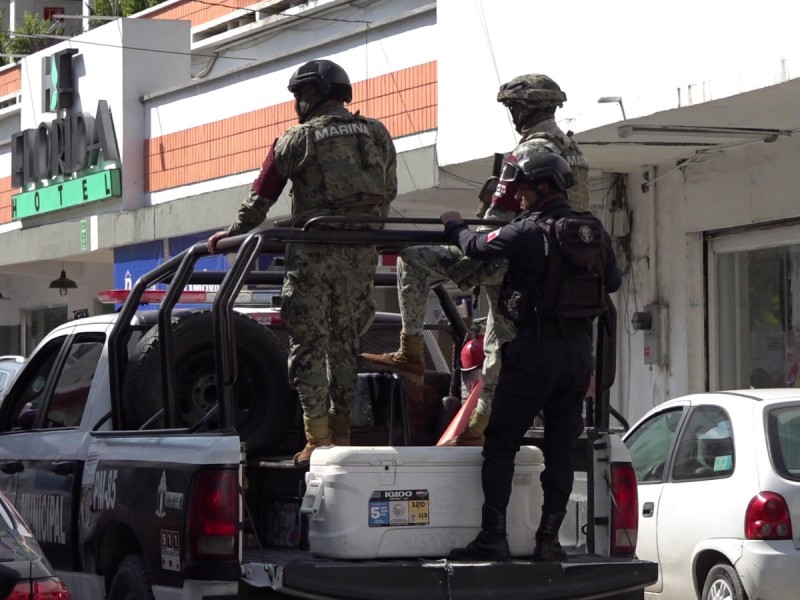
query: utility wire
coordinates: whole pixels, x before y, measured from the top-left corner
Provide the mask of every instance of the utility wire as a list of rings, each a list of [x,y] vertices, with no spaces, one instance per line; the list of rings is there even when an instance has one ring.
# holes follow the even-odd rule
[[[159,49],[111,44],[81,40],[75,40],[75,44],[84,44],[112,48],[119,48],[136,51],[191,56],[201,58],[215,58],[214,54],[200,54],[189,52],[174,51]],[[272,16],[282,16],[288,19],[303,20],[317,20],[334,22],[357,23],[369,25],[372,21],[327,17],[299,14],[289,14],[284,11],[269,14]],[[3,29],[2,34],[31,39],[47,39],[59,41],[74,40],[76,36],[67,36],[51,34],[28,34]],[[204,0],[191,0],[196,3],[209,6],[218,6],[255,14],[262,13],[266,11],[234,6],[221,2],[217,3]],[[226,56],[227,60],[255,61],[261,59],[259,58]],[[87,20],[92,20],[92,16],[87,16]]]
[[[502,84],[491,38],[486,21],[482,0],[477,0],[478,7],[480,11],[480,19],[485,39],[487,44],[494,68],[498,87]],[[511,116],[510,111],[506,111],[506,116],[508,124],[512,132],[512,136],[516,136],[516,130]]]
[[[26,34],[9,31],[2,31],[2,33],[9,34],[14,36],[32,39],[53,39],[59,41],[68,41],[71,43],[121,49],[162,54],[183,55],[204,58],[213,58],[214,54],[200,54],[189,52],[176,51],[141,47],[112,44],[82,40],[78,40],[73,37],[58,36],[45,34]],[[234,60],[253,61],[260,60],[260,58],[240,57],[232,57],[226,57],[227,60]]]

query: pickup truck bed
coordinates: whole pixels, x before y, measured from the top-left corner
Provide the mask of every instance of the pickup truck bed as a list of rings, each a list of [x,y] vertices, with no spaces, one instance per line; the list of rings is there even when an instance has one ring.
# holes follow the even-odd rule
[[[293,597],[326,599],[383,600],[418,598],[426,600],[509,599],[551,599],[614,598],[620,600],[642,599],[643,587],[654,579],[656,564],[624,556],[604,556],[586,551],[586,538],[576,530],[570,535],[567,529],[578,529],[587,517],[587,472],[577,472],[571,508],[575,513],[563,528],[562,543],[578,545],[566,546],[570,558],[563,564],[538,562],[520,556],[508,561],[454,562],[445,558],[407,558],[344,560],[316,556],[307,550],[308,517],[301,515],[299,548],[269,547],[269,534],[264,534],[262,517],[262,536],[256,530],[245,538],[246,547],[242,559],[241,597],[270,597],[274,590]],[[271,498],[299,502],[303,497],[305,471],[293,468],[289,457],[249,458],[247,467],[248,489],[245,517],[257,520],[254,510],[269,504]],[[541,430],[531,429],[526,436],[527,443],[541,442]],[[589,442],[583,435],[580,448],[588,448]]]
[[[462,562],[446,560],[398,559],[346,561],[315,557],[308,552],[297,549],[273,549],[264,551],[253,550],[245,552],[243,558],[245,579],[250,583],[240,590],[240,597],[264,597],[258,587],[272,587],[292,596],[322,598],[351,598],[361,600],[407,600],[411,598],[434,600],[524,599],[529,600],[603,598],[626,600],[642,598],[642,587],[652,581],[655,565],[650,562],[573,552],[565,563],[549,563],[518,559],[502,562]]]

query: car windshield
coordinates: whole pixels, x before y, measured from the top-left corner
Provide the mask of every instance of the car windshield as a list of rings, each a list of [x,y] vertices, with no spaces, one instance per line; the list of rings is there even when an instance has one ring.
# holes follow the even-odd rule
[[[800,480],[800,406],[793,406],[776,408],[768,412],[768,426],[770,445],[770,452],[774,468],[780,474],[787,479]]]

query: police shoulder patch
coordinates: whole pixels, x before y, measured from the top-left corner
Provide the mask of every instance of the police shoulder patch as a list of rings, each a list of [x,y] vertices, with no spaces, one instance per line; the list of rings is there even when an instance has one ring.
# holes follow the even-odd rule
[[[496,229],[488,234],[487,237],[487,242],[490,242],[499,235],[500,231],[500,229]]]

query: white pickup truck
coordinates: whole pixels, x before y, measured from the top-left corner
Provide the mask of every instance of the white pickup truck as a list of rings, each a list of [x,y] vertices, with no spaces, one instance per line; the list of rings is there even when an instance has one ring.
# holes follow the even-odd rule
[[[221,241],[219,251],[237,253],[226,273],[195,272],[194,264],[207,251],[200,243],[141,277],[117,314],[75,320],[56,328],[36,347],[6,393],[0,407],[0,487],[30,523],[41,546],[75,598],[116,600],[269,598],[282,597],[354,599],[579,598],[641,599],[642,589],[656,578],[655,564],[634,558],[637,523],[636,483],[627,450],[616,435],[608,432],[606,402],[596,402],[578,452],[583,471],[578,474],[571,517],[563,528],[570,558],[564,563],[535,562],[522,555],[505,562],[467,563],[447,560],[446,554],[335,558],[313,548],[314,520],[332,499],[308,494],[309,471],[291,467],[291,454],[303,445],[296,398],[289,386],[286,367],[287,336],[276,310],[265,309],[249,316],[236,309],[235,300],[245,286],[251,293],[280,283],[281,273],[254,270],[259,253],[281,253],[286,241],[370,243],[395,250],[405,244],[444,242],[440,232],[389,230],[367,233],[338,230],[312,231],[277,229]],[[415,445],[413,452],[429,457],[451,449],[434,446],[449,415],[441,415],[442,397],[460,393],[457,351],[466,330],[446,292],[436,289],[452,325],[429,331],[428,373],[423,396],[408,400],[397,380],[385,375],[360,375],[361,414],[370,414],[352,429],[352,443],[385,456],[389,449]],[[396,344],[400,325],[398,316],[380,313],[361,343],[366,352],[388,351]],[[174,310],[188,284],[221,284],[210,309]],[[396,528],[419,533],[438,527],[436,497],[429,497],[424,519]],[[146,293],[157,283],[169,283],[159,311],[139,310]],[[477,531],[478,515],[469,526],[451,529],[453,543],[466,543]],[[372,492],[389,499],[397,487],[385,479],[375,483]],[[366,501],[355,517],[366,532],[371,526]],[[530,430],[530,445],[537,445],[539,432]],[[539,489],[529,503],[540,506]],[[435,360],[443,352],[454,359]]]

